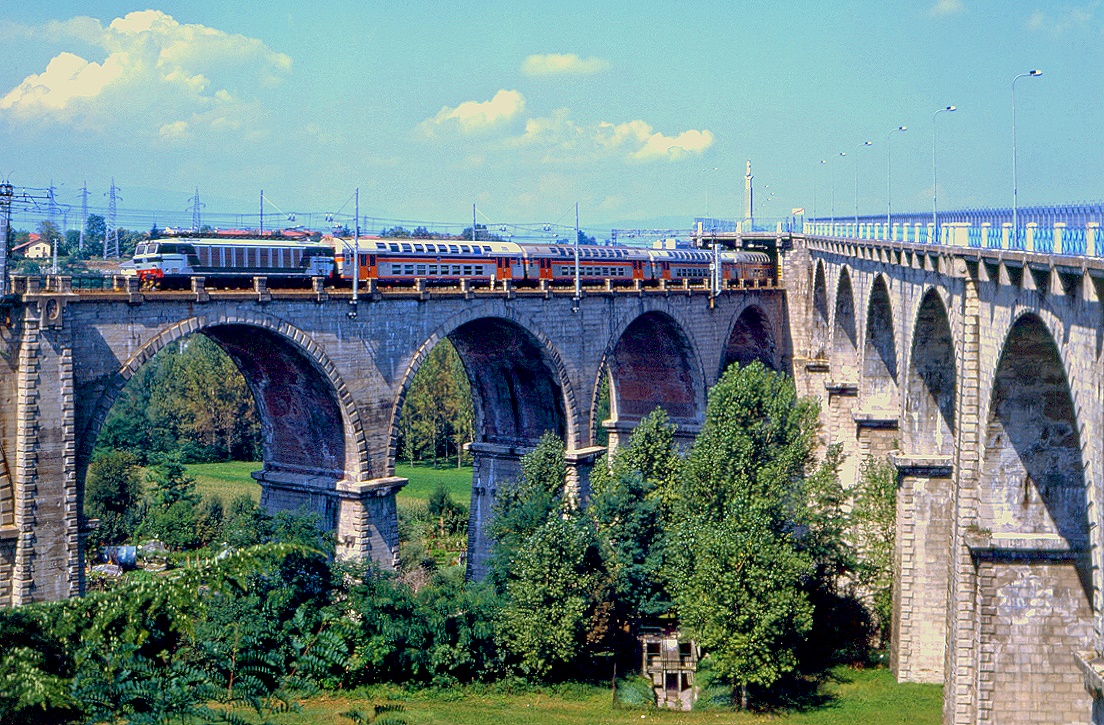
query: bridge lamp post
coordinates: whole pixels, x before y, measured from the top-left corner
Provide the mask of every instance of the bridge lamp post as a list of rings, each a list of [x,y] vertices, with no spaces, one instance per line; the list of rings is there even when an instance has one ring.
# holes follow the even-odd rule
[[[835,182],[834,165],[830,167],[831,189],[831,217],[832,231],[834,235],[835,211]],[[845,151],[841,151],[835,156],[842,157],[846,156]]]
[[[907,126],[901,125],[895,129],[891,130],[887,136],[887,213],[886,232],[887,236],[891,236],[891,142],[894,133],[907,131]]]
[[[932,155],[933,177],[933,232],[934,240],[929,240],[929,243],[936,243],[938,239],[937,192],[937,157],[936,150],[937,146],[936,127],[936,118],[940,113],[949,112],[953,112],[957,110],[957,106],[951,105],[934,112],[932,118]]]
[[[1022,73],[1015,76],[1011,85],[1012,113],[1012,159],[1013,193],[1012,247],[1018,247],[1018,199],[1017,166],[1016,123],[1015,86],[1017,80],[1026,77],[1038,77],[1042,75],[1042,70],[1034,69],[1026,73]]]
[[[858,227],[859,205],[859,157],[856,152],[855,159],[855,214],[854,216],[855,232],[857,235]],[[855,148],[860,151],[862,148],[872,146],[872,141],[864,141]]]
[[[813,182],[813,196],[812,217],[815,221],[817,217],[817,182],[819,174],[819,166],[827,164],[827,160],[822,159],[814,173]]]

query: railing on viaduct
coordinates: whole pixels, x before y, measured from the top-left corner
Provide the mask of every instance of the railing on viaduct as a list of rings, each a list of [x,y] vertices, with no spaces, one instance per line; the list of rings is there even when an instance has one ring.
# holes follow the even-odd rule
[[[1104,203],[1047,207],[1032,207],[1021,210],[1019,225],[1013,226],[1011,210],[970,210],[940,212],[938,226],[929,214],[896,215],[889,220],[884,217],[859,217],[857,221],[845,219],[835,220],[814,219],[804,223],[803,230],[806,235],[841,239],[897,242],[915,244],[936,244],[963,248],[1011,250],[1075,256],[1104,256]]]

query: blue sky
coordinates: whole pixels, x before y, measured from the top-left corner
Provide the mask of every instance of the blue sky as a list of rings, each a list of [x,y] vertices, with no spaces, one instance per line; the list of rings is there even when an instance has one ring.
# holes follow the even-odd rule
[[[782,216],[798,205],[828,215],[834,176],[836,215],[854,214],[857,159],[860,213],[881,213],[886,207],[886,135],[902,123],[909,129],[892,137],[894,210],[931,209],[932,111],[953,103],[959,111],[938,116],[940,208],[1011,205],[1011,78],[1038,67],[1045,75],[1017,83],[1020,202],[1023,206],[1104,198],[1104,6],[1099,2],[936,0],[864,2],[546,2],[296,2],[236,3],[208,0],[151,4],[54,0],[48,3],[5,3],[0,10],[0,38],[7,59],[0,69],[0,171],[18,185],[60,184],[60,200],[76,205],[85,179],[95,208],[113,176],[122,189],[122,208],[182,210],[198,184],[211,212],[254,213],[260,188],[275,208],[301,213],[337,210],[359,184],[363,214],[376,217],[456,221],[468,219],[475,201],[487,221],[568,221],[578,200],[584,227],[673,221],[703,215],[742,216],[744,163],[754,163],[759,216]]]

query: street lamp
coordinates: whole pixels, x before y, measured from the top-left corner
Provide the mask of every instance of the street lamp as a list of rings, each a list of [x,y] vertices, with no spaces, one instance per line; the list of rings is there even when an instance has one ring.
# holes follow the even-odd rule
[[[817,220],[817,181],[819,174],[819,167],[814,173],[813,184],[813,210],[812,218]],[[826,165],[827,161],[822,159],[819,163],[819,165]]]
[[[711,228],[715,228],[715,225],[710,214],[710,200],[711,184],[712,176],[708,174],[711,171],[715,172],[718,171],[718,167],[709,168],[703,169],[703,174],[707,175],[706,180],[707,184],[706,193],[706,216],[710,221]]]
[[[1018,228],[1018,196],[1017,173],[1016,126],[1015,85],[1017,80],[1024,77],[1038,77],[1042,75],[1042,70],[1034,69],[1015,76],[1011,85],[1012,109],[1012,161],[1013,183],[1013,198],[1012,247],[1017,248],[1019,243]]]
[[[886,233],[889,237],[891,226],[891,140],[895,132],[903,132],[907,130],[907,126],[901,125],[895,129],[891,130],[887,136],[887,212]]]
[[[855,156],[855,212],[854,219],[856,234],[858,230],[859,190],[859,158],[857,154]],[[872,146],[872,142],[868,141],[864,141],[855,148],[860,149],[864,147]]]
[[[932,118],[932,143],[933,177],[933,225],[932,233],[934,238],[927,240],[931,243],[936,243],[938,239],[937,200],[937,171],[936,140],[936,118],[940,113],[947,112],[953,112],[957,110],[957,106],[951,105],[934,112]]]
[[[835,213],[835,196],[834,165],[830,167],[831,189],[831,221],[833,233],[834,233]],[[844,151],[840,151],[837,155],[839,157],[847,156]]]

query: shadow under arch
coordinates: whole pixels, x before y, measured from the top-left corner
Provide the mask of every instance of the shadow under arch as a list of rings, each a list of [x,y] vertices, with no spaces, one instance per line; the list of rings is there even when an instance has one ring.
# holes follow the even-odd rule
[[[778,352],[772,325],[769,316],[757,305],[749,305],[738,316],[733,324],[729,334],[718,374],[722,374],[732,363],[739,363],[741,367],[757,360],[775,372],[779,369]]]
[[[830,315],[824,261],[819,259],[816,264],[814,275],[812,303],[812,332],[810,358],[821,359],[828,357],[828,351],[830,335]]]
[[[1047,323],[1034,313],[1026,313],[1013,322],[996,366],[983,438],[983,454],[978,484],[978,524],[989,542],[973,552],[979,563],[978,610],[987,612],[984,637],[998,643],[991,666],[995,672],[1016,672],[1016,678],[995,678],[981,683],[978,699],[992,709],[989,718],[994,722],[1010,721],[1044,701],[1052,700],[1057,682],[1062,682],[1069,701],[1045,713],[1034,709],[1037,722],[1069,722],[1068,713],[1080,713],[1079,719],[1088,721],[1093,701],[1080,685],[1081,674],[1070,653],[1091,648],[1093,637],[1093,594],[1087,488],[1076,410],[1062,357]]]
[[[878,275],[872,285],[868,308],[863,360],[863,386],[865,402],[868,407],[879,410],[896,411],[898,406],[898,359],[892,307],[884,275]]]
[[[700,364],[690,339],[676,319],[665,312],[653,310],[640,314],[630,321],[612,343],[604,358],[604,364],[609,371],[611,428],[610,447],[615,448],[623,436],[627,436],[640,420],[661,406],[678,429],[676,436],[688,443],[697,432],[704,418],[705,384]]]
[[[323,528],[336,527],[339,506],[334,491],[338,481],[366,481],[372,476],[358,411],[334,364],[308,335],[284,322],[266,318],[205,321],[195,317],[176,324],[152,338],[124,363],[99,399],[78,447],[78,490],[83,501],[83,483],[99,431],[117,397],[134,374],[160,350],[190,334],[202,334],[214,341],[238,366],[253,396],[262,430],[263,469],[257,475],[262,482],[262,504],[270,511],[306,509],[319,515]]]
[[[857,327],[853,289],[850,274],[847,268],[843,267],[840,271],[837,287],[833,318],[832,345],[832,367],[835,378],[840,381],[857,382],[859,377],[858,360]]]
[[[920,455],[952,456],[954,448],[957,368],[955,347],[948,314],[942,299],[936,290],[930,289],[924,296],[918,311],[913,331],[906,388],[904,433],[908,452]]]

